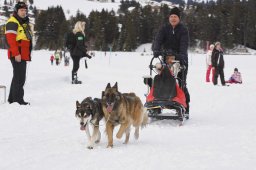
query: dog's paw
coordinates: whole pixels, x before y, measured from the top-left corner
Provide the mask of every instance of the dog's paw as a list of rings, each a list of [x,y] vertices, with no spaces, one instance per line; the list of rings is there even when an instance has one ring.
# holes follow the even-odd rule
[[[113,148],[113,144],[109,144],[108,143],[107,148]]]
[[[137,141],[139,138],[139,133],[138,132],[136,133],[135,131],[134,136]]]
[[[100,140],[96,140],[95,142],[96,144],[100,142]]]
[[[122,134],[118,133],[117,133],[116,137],[119,139],[123,138],[122,137]]]
[[[88,149],[93,149],[93,146],[87,146]]]
[[[124,141],[126,142],[123,142],[123,144],[128,144],[128,141]]]

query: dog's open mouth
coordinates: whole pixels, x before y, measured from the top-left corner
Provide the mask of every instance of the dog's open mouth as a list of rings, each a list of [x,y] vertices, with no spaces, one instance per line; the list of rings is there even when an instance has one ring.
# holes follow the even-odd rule
[[[107,104],[107,108],[106,108],[109,113],[112,112],[114,103],[110,103],[112,104]]]
[[[87,123],[80,126],[80,130],[82,130],[82,131],[86,129],[86,126],[87,124]]]

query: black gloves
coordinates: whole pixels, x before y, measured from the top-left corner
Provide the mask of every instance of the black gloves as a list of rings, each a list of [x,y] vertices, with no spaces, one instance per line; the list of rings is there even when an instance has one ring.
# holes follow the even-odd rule
[[[86,52],[86,57],[90,59],[93,58],[88,54]]]
[[[154,51],[153,54],[154,58],[157,58],[162,54],[158,51]]]
[[[182,55],[176,54],[175,58],[176,57],[175,59],[181,62],[179,63],[184,66],[184,65],[187,66],[188,65],[187,61],[181,56]]]

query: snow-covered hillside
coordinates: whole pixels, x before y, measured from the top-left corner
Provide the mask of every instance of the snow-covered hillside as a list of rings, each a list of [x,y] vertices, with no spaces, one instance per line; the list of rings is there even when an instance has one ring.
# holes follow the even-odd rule
[[[95,1],[80,0],[76,0],[72,3],[71,1],[67,0],[60,0],[56,1],[46,0],[43,1],[37,0],[33,2],[38,9],[46,9],[51,6],[54,6],[61,5],[68,20],[71,15],[75,16],[78,10],[85,14],[87,16],[89,15],[91,11],[102,11],[102,9],[108,10],[109,11],[114,10],[116,13],[119,7],[120,3],[119,1],[118,1],[114,3],[107,2],[103,3]]]
[[[28,65],[25,89],[25,100],[31,102],[31,106],[21,106],[17,104],[0,103],[0,170],[68,170],[72,169],[79,170],[87,169],[94,170],[106,169],[119,170],[139,170],[143,169],[150,170],[162,169],[185,170],[228,170],[255,169],[256,149],[256,135],[255,122],[256,118],[255,99],[256,84],[254,63],[256,62],[256,56],[251,55],[239,56],[225,56],[226,65],[225,70],[226,79],[230,76],[236,66],[242,73],[244,83],[227,87],[217,86],[205,82],[205,54],[189,54],[190,61],[188,79],[188,85],[191,96],[191,118],[181,127],[177,127],[177,122],[166,120],[152,123],[142,130],[138,142],[131,136],[130,143],[126,145],[122,144],[123,140],[114,139],[114,149],[106,149],[107,139],[104,132],[105,121],[100,122],[100,129],[102,133],[102,140],[92,151],[86,148],[87,140],[85,134],[79,128],[79,123],[75,116],[75,100],[80,101],[88,96],[99,97],[109,81],[112,85],[117,81],[121,92],[134,92],[145,102],[144,94],[147,90],[143,82],[142,76],[149,73],[148,66],[151,56],[146,54],[142,56],[141,52],[125,53],[106,53],[96,52],[96,56],[88,61],[89,68],[85,70],[83,60],[78,74],[83,83],[82,85],[71,85],[71,66],[65,67],[62,62],[60,66],[51,66],[49,58],[53,51],[33,51],[33,61]],[[12,74],[12,65],[7,59],[5,50],[0,50],[0,85],[6,85],[8,95]],[[3,102],[3,90],[0,89],[0,102]]]

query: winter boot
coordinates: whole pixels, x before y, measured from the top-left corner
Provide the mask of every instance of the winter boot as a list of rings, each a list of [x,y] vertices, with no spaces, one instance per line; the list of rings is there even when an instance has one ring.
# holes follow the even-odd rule
[[[82,82],[78,80],[77,73],[72,73],[72,84],[82,84]]]
[[[189,104],[186,110],[185,115],[184,115],[186,119],[189,119]]]

